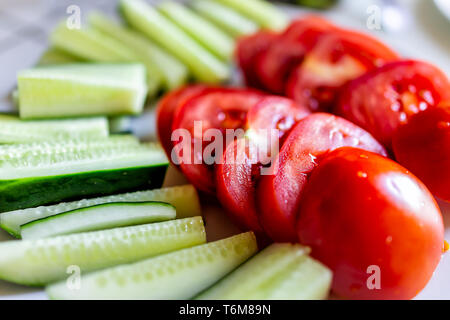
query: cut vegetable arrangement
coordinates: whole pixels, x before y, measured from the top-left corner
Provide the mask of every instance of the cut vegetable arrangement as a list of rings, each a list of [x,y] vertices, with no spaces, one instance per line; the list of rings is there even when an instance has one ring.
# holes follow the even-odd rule
[[[35,240],[29,240],[11,241],[0,243],[0,278],[11,282],[28,285],[39,286],[63,279],[67,276],[66,270],[69,266],[77,265],[83,273],[122,264],[130,263],[153,256],[179,249],[201,244],[206,241],[202,218],[198,217],[158,223],[99,231]]]

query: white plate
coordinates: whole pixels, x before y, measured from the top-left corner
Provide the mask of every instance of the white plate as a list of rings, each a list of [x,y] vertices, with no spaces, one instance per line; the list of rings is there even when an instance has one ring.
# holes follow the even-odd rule
[[[450,21],[450,1],[446,0],[434,0],[436,6],[441,13]]]

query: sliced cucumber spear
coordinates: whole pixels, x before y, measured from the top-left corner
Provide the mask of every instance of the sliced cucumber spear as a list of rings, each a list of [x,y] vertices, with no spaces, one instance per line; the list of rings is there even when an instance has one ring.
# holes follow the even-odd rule
[[[325,299],[329,292],[332,275],[330,270],[316,261],[308,257],[309,248],[296,244],[273,244],[265,249],[253,258],[213,286],[198,296],[197,299],[218,300],[238,300],[247,299],[251,300],[282,299]]]
[[[36,239],[68,234],[100,230],[158,222],[175,219],[176,215],[175,208],[169,204],[158,202],[150,202],[130,203],[122,202],[120,203],[114,203],[102,204],[70,211],[33,221],[21,226],[21,233],[22,239]]]
[[[168,164],[166,156],[160,146],[151,144],[138,146],[116,146],[75,151],[70,149],[66,152],[60,152],[35,155],[31,154],[18,158],[0,160],[0,212],[9,211],[88,197],[107,195],[121,192],[125,192],[156,188],[161,187]]]
[[[51,47],[43,53],[38,63],[38,65],[47,65],[62,64],[79,62],[84,60],[80,58],[72,55],[71,54],[59,49],[52,47]]]
[[[126,45],[122,41],[113,38],[92,28],[70,29],[62,22],[51,34],[51,41],[53,46],[79,57],[84,60],[95,62],[109,63],[114,62],[140,62],[140,57],[133,49]],[[147,70],[147,83],[149,96],[154,95],[162,85],[162,75],[154,63],[147,61],[142,61]]]
[[[280,30],[286,27],[288,23],[288,19],[281,11],[268,1],[262,0],[213,0],[224,5],[228,6],[246,16],[254,21],[264,28],[276,30]]]
[[[108,123],[105,117],[77,119],[49,120],[29,121],[24,121],[15,116],[7,115],[0,115],[0,143],[5,144],[20,143],[34,141],[39,141],[75,139],[104,138],[108,136]]]
[[[7,281],[26,285],[39,286],[65,279],[71,275],[65,272],[72,266],[78,267],[83,279],[84,273],[117,265],[130,263],[161,254],[205,243],[206,239],[202,218],[200,217],[186,219],[98,231],[34,240],[15,240],[0,243],[0,278]]]
[[[6,212],[0,214],[0,227],[16,237],[21,238],[21,233],[20,226],[39,219],[43,219],[49,217],[65,212],[107,203],[122,202],[137,202],[156,201],[168,203],[174,206],[176,209],[177,218],[183,218],[201,215],[201,210],[199,198],[196,189],[191,185],[185,185],[166,188],[107,196],[51,205]]]
[[[164,2],[159,6],[159,10],[188,34],[216,56],[223,60],[227,61],[231,60],[235,45],[235,41],[220,29],[190,9],[181,4],[171,1],[173,2]]]
[[[174,252],[128,265],[119,266],[90,274],[82,277],[79,290],[72,290],[67,287],[65,281],[48,286],[46,290],[50,298],[57,299],[189,299],[224,276],[252,256],[257,250],[256,240],[253,233],[245,233],[230,238]]]
[[[34,118],[52,118],[78,116],[107,115],[138,114],[142,111],[146,95],[145,68],[139,64],[74,64],[68,65],[39,67],[21,71],[18,75],[19,103],[20,117],[25,119]]]
[[[235,38],[256,32],[259,28],[259,26],[251,20],[245,17],[228,7],[211,0],[194,0],[191,4],[194,10],[221,28]]]
[[[162,77],[164,85],[169,91],[182,85],[187,81],[188,73],[187,67],[177,59],[160,48],[156,45],[150,42],[148,38],[139,33],[115,23],[100,13],[91,13],[89,16],[89,22],[92,27],[126,45],[133,50],[138,57],[139,61],[158,69]],[[149,69],[148,73],[152,73]]]
[[[186,64],[197,80],[209,83],[220,83],[229,78],[230,72],[228,66],[205,49],[182,30],[161,14],[150,5],[141,0],[122,0],[120,3],[120,8],[123,16],[130,25],[140,31],[167,50]]]

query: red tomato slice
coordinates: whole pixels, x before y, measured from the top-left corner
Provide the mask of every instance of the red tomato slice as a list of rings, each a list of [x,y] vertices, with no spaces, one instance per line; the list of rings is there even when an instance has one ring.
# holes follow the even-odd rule
[[[190,100],[186,103],[176,112],[173,124],[173,130],[184,129],[190,133],[191,141],[188,141],[191,151],[191,161],[182,161],[180,164],[181,169],[190,182],[199,189],[209,193],[214,193],[215,189],[213,165],[208,165],[203,158],[203,151],[206,146],[214,142],[214,138],[210,141],[205,141],[205,132],[209,129],[219,129],[224,139],[225,140],[225,129],[236,129],[244,127],[248,110],[265,96],[261,93],[253,90],[232,88],[222,88],[199,96]],[[194,132],[194,126],[196,121],[201,121],[201,132]],[[183,141],[174,142],[175,146]],[[225,141],[222,142],[223,150],[225,147]],[[195,147],[200,145],[200,149]]]
[[[216,165],[216,177],[217,195],[221,203],[227,210],[231,218],[244,230],[251,230],[260,235],[264,233],[258,221],[255,196],[256,192],[256,184],[260,175],[260,171],[262,167],[262,163],[257,144],[250,139],[240,139],[229,145],[224,153],[223,160],[221,163]],[[263,99],[249,110],[247,117],[247,128],[257,134],[259,129],[279,129],[279,137],[280,141],[296,122],[305,117],[310,113],[307,109],[298,105],[291,100],[283,97],[271,96]],[[264,135],[263,133],[262,137],[251,136],[256,138],[260,144],[261,139],[265,139],[269,142],[270,134]]]
[[[173,91],[163,97],[158,104],[156,112],[157,126],[157,131],[159,139],[169,160],[171,160],[171,154],[173,146],[171,139],[173,119],[176,109],[190,99],[210,89],[204,85],[193,85],[191,86],[187,86]]]
[[[407,124],[400,126],[394,135],[393,142],[394,153],[398,161],[421,179],[433,194],[447,201],[450,201],[450,102],[435,108],[430,109],[412,116]]]
[[[258,60],[256,70],[261,82],[266,89],[275,94],[285,94],[285,85],[293,69],[302,63],[305,55],[316,45],[322,35],[337,28],[335,26],[319,16],[307,16],[293,22],[280,36],[276,43],[269,48],[266,52],[262,54],[260,59]]]
[[[263,30],[254,34],[240,38],[237,44],[235,53],[238,64],[241,70],[247,85],[256,88],[264,89],[260,82],[259,78],[256,74],[256,65],[261,56],[275,41],[278,37],[278,34],[267,30]]]
[[[312,248],[312,255],[333,270],[333,289],[336,294],[345,298],[356,299],[411,299],[427,284],[440,260],[444,242],[444,228],[441,213],[433,197],[424,185],[404,168],[393,161],[370,152],[353,148],[341,148],[327,155],[313,172],[304,190],[297,225],[300,242]]]
[[[345,146],[353,146],[386,155],[385,149],[367,132],[344,119],[326,113],[315,113],[301,120],[292,130],[286,139],[274,164],[275,171],[273,175],[265,175],[261,177],[257,190],[259,202],[260,222],[264,230],[276,242],[297,242],[297,233],[295,229],[295,219],[303,189],[310,173],[317,165],[323,155],[337,148]]]
[[[386,62],[394,60],[398,58],[397,54],[375,39],[364,34],[348,31],[339,30],[323,36],[320,41],[305,58],[304,62],[292,73],[288,82],[286,92],[288,96],[301,103],[307,106],[314,111],[329,111],[335,102],[340,89],[346,82],[355,78],[370,70],[380,66]]]
[[[337,114],[360,126],[368,131],[386,147],[391,148],[393,134],[399,125],[406,122],[411,115],[437,105],[444,97],[450,97],[450,85],[446,76],[437,68],[427,63],[409,60],[389,63],[354,80],[344,89],[335,110]]]

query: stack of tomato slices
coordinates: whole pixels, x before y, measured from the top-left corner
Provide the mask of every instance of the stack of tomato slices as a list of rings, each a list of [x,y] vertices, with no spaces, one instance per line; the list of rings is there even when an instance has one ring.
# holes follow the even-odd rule
[[[240,39],[237,45],[236,58],[249,88],[212,87],[204,85],[192,85],[170,93],[161,100],[157,113],[158,134],[169,158],[199,190],[217,197],[233,221],[243,229],[252,230],[261,238],[279,242],[299,242],[311,246],[313,255],[334,270],[333,291],[344,298],[410,299],[425,286],[438,264],[444,243],[443,217],[432,194],[450,202],[450,84],[448,78],[437,67],[421,61],[403,60],[382,43],[368,36],[339,28],[319,17],[309,16],[295,21],[281,33],[265,31]],[[381,271],[381,282],[370,285],[368,270]]]

